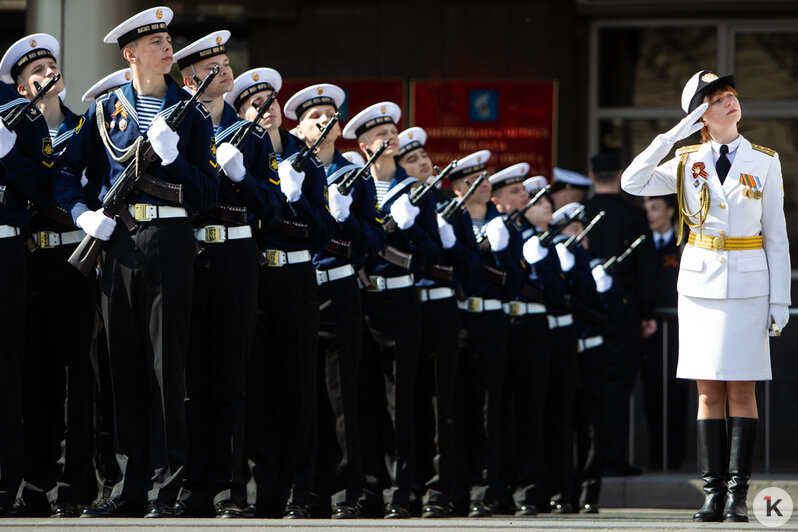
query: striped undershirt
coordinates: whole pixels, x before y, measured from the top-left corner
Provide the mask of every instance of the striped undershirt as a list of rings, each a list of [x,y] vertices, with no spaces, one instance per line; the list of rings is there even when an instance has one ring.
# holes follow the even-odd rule
[[[472,226],[475,236],[479,235],[486,222],[486,220],[482,218],[478,218],[472,217]]]
[[[374,182],[376,190],[377,202],[380,209],[382,208],[383,203],[384,199],[388,192],[390,188],[391,182],[382,181],[374,179]]]
[[[138,117],[139,128],[140,132],[144,132],[148,130],[154,118],[159,111],[163,103],[163,99],[156,98],[142,95],[137,95],[136,110]]]
[[[51,127],[49,130],[49,134],[51,138],[51,139],[55,139],[57,137],[58,133],[58,128],[52,129]]]

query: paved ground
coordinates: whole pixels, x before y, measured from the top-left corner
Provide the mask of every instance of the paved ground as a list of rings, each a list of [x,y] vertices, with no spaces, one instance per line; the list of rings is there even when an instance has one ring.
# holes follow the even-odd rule
[[[0,519],[0,530],[15,532],[30,530],[59,530],[63,531],[87,529],[91,531],[144,529],[174,532],[232,529],[236,532],[285,529],[298,532],[302,531],[317,532],[321,530],[364,532],[370,530],[432,531],[439,532],[474,530],[502,531],[507,530],[552,530],[559,531],[578,530],[601,531],[635,530],[646,531],[705,530],[787,530],[798,531],[798,520],[795,516],[786,524],[776,529],[763,526],[751,515],[752,523],[693,523],[690,518],[695,510],[629,509],[603,509],[600,515],[551,515],[523,518],[513,518],[502,516],[486,519],[460,519],[430,520],[414,519],[403,521],[362,520],[342,522],[330,520],[304,520],[300,521],[268,520],[167,519],[159,520],[131,519],[73,519],[57,521],[44,519]]]

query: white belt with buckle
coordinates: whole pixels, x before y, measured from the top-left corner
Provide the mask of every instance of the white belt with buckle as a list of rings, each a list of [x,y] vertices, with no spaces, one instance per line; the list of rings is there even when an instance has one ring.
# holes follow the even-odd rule
[[[353,276],[355,272],[353,267],[350,263],[342,266],[325,270],[316,270],[317,285],[320,286],[327,282],[331,282],[348,277]]]
[[[281,250],[267,249],[262,252],[263,257],[266,259],[266,266],[273,267],[281,267],[287,264],[295,264],[307,262],[311,260],[311,256],[308,250],[291,251],[287,252]]]
[[[467,300],[458,302],[458,308],[459,308],[468,312],[476,312],[476,313],[488,311],[502,310],[503,306],[502,301],[495,299],[485,299],[478,297],[469,297]]]
[[[19,228],[7,225],[0,225],[0,238],[8,238],[18,236],[20,232]]]
[[[128,209],[132,217],[139,222],[146,222],[155,219],[182,218],[187,218],[187,211],[181,207],[162,206],[138,203],[133,205],[128,205]]]
[[[565,314],[567,315],[556,316],[548,315],[549,328],[554,329],[562,327],[569,326],[573,324],[573,314]]]
[[[85,232],[81,230],[76,230],[63,233],[44,231],[34,233],[34,237],[39,248],[53,248],[62,245],[66,245],[80,242],[85,236]]]
[[[437,287],[428,289],[424,288],[420,289],[420,298],[421,302],[444,299],[450,297],[454,297],[455,293],[454,289],[446,287]]]
[[[245,226],[228,227],[221,225],[208,225],[194,231],[195,236],[198,241],[208,243],[212,243],[223,242],[227,240],[231,240],[247,238],[251,238],[252,234],[251,227],[247,225]]]
[[[597,347],[603,344],[603,338],[600,334],[599,336],[590,337],[578,340],[578,352],[583,352],[590,349]]]
[[[369,276],[370,285],[366,287],[367,291],[376,292],[405,288],[413,285],[414,281],[414,278],[412,274],[407,274],[407,275],[396,277]]]
[[[531,303],[519,301],[512,301],[503,304],[504,313],[513,316],[521,316],[531,314],[542,314],[546,312],[546,306],[540,303]]]

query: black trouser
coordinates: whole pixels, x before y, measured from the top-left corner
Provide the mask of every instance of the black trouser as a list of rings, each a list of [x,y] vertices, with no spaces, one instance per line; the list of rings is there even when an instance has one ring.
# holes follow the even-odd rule
[[[29,276],[28,339],[24,369],[25,398],[23,406],[26,453],[23,496],[28,504],[34,506],[46,496],[49,502],[77,504],[92,502],[97,494],[91,458],[91,434],[90,395],[91,391],[90,354],[95,314],[96,280],[94,275],[85,277],[66,261],[77,245],[68,245],[47,249],[39,249],[28,256]]]
[[[114,413],[111,376],[109,364],[108,345],[106,330],[102,315],[100,298],[101,292],[97,290],[98,298],[97,307],[95,311],[94,330],[90,355],[93,375],[92,395],[93,411],[93,437],[94,443],[93,456],[97,477],[97,481],[100,485],[99,497],[109,497],[112,491],[119,473],[119,469],[114,450]]]
[[[577,355],[578,375],[574,405],[575,472],[574,483],[575,488],[570,502],[576,506],[587,504],[596,505],[599,499],[603,470],[604,452],[602,448],[603,442],[603,407],[604,385],[605,351],[602,345],[587,350]]]
[[[192,509],[229,500],[240,506],[246,502],[244,466],[244,431],[246,400],[246,370],[254,336],[257,312],[258,250],[252,237],[206,244],[195,262],[195,277],[190,338],[186,370],[186,421],[189,438],[189,450],[184,479],[179,497]]]
[[[662,376],[663,372],[663,320],[658,320],[658,329],[655,334],[642,341],[640,366],[645,414],[650,446],[649,457],[649,466],[659,468],[663,467],[662,456],[663,430]],[[691,384],[688,380],[675,378],[678,359],[678,320],[669,320],[668,325],[668,358],[667,362],[668,420],[668,437],[667,448],[669,469],[678,469],[683,461],[686,448],[686,437],[688,417],[688,402]]]
[[[543,436],[545,432],[544,419],[546,395],[551,363],[551,336],[546,314],[533,314],[509,318],[507,333],[507,357],[508,395],[510,402],[506,411],[513,413],[509,420],[512,445],[505,447],[512,450],[512,455],[505,460],[505,474],[513,490],[513,501],[517,507],[537,504],[547,458],[544,452]]]
[[[460,315],[464,334],[461,338],[461,362],[463,369],[464,407],[461,411],[464,437],[457,440],[463,442],[463,456],[461,463],[464,470],[463,476],[469,488],[470,501],[492,502],[498,487],[502,457],[502,389],[504,385],[504,375],[506,351],[506,318],[502,310],[477,313],[461,311]]]
[[[452,499],[456,478],[456,458],[454,416],[455,386],[458,367],[459,347],[459,313],[455,296],[442,299],[426,301],[421,304],[422,315],[421,342],[416,390],[416,413],[418,470],[426,473],[422,480],[427,488],[423,498],[423,504],[447,507]]]
[[[175,502],[187,455],[187,439],[185,423],[185,388],[184,373],[189,331],[194,270],[195,240],[188,219],[178,218],[140,223],[136,233],[130,236],[119,224],[107,247],[101,278],[103,312],[107,329],[113,391],[116,451],[121,476],[110,495],[134,503],[156,500],[168,504]]]
[[[326,457],[321,462],[328,465],[330,469],[323,472],[328,490],[331,494],[331,505],[355,506],[362,494],[363,477],[360,428],[358,412],[358,371],[362,350],[363,319],[359,286],[356,276],[352,276],[323,284],[318,290],[321,303],[319,341],[320,362],[323,366],[324,380],[334,423],[325,426],[331,426],[333,434],[319,434],[319,452]],[[337,442],[337,449],[332,449],[326,443],[332,441]]]
[[[256,504],[260,513],[271,513],[280,510],[284,504],[309,505],[316,457],[316,402],[317,354],[319,319],[319,294],[314,268],[310,261],[278,267],[261,266],[259,278],[258,319],[255,339],[247,373],[246,453],[254,484],[248,485],[248,502]]]
[[[17,237],[0,238],[0,337],[2,344],[0,351],[0,439],[0,508],[10,510],[23,477],[25,456],[23,438],[21,396],[25,339],[26,301],[26,270],[24,250],[21,240]]]
[[[364,356],[361,365],[359,386],[360,392],[361,432],[366,485],[364,490],[367,502],[375,503],[381,489],[384,504],[407,505],[414,478],[415,456],[415,385],[421,330],[421,312],[417,289],[412,287],[376,292],[364,292],[362,301],[365,320]]]
[[[549,378],[545,403],[544,423],[548,429],[544,437],[544,446],[547,465],[545,476],[547,489],[552,499],[566,503],[572,501],[574,468],[573,441],[574,395],[577,376],[577,337],[573,326],[563,326],[551,330],[552,353]]]

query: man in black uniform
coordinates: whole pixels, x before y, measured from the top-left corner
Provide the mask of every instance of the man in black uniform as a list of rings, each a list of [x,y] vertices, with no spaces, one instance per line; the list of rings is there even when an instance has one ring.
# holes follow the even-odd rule
[[[112,30],[103,41],[119,45],[132,70],[132,82],[98,99],[86,114],[85,125],[74,136],[54,167],[54,198],[87,234],[107,240],[101,278],[103,311],[107,327],[115,412],[116,452],[121,474],[110,496],[82,512],[85,517],[142,515],[147,504],[146,517],[172,517],[187,454],[184,400],[185,394],[184,373],[190,321],[195,241],[188,215],[195,210],[209,208],[215,203],[218,189],[211,120],[201,103],[191,108],[175,132],[164,118],[188,96],[168,75],[173,61],[171,42],[167,26],[173,12],[164,6],[141,12]],[[104,195],[130,164],[135,164],[138,143],[145,134],[159,159],[146,169],[158,187],[150,193],[135,191],[126,198],[132,232],[104,215],[102,210],[90,211],[79,184],[84,168],[100,164],[102,182],[96,183]],[[180,205],[167,191],[182,186],[184,202]]]
[[[605,344],[607,367],[605,378],[605,420],[604,427],[606,458],[604,475],[611,476],[640,474],[641,470],[629,464],[627,451],[629,416],[629,401],[639,365],[640,338],[657,326],[653,318],[654,271],[656,267],[649,238],[617,270],[616,275],[625,301],[624,310],[614,328],[608,332]],[[650,235],[644,211],[625,201],[620,192],[620,162],[617,152],[595,155],[591,160],[595,196],[586,202],[586,218],[591,219],[601,211],[606,211],[606,216],[590,235],[590,250],[592,255],[606,260],[621,253],[642,234]]]

